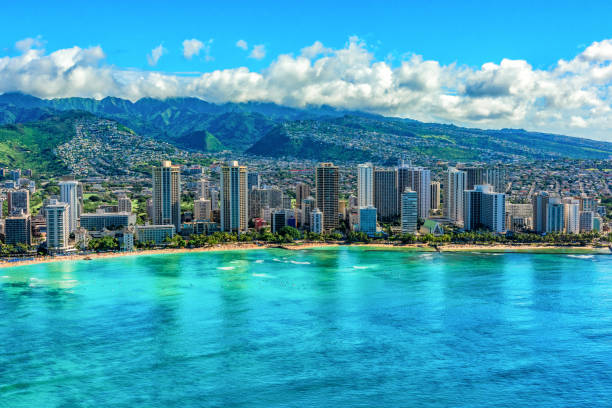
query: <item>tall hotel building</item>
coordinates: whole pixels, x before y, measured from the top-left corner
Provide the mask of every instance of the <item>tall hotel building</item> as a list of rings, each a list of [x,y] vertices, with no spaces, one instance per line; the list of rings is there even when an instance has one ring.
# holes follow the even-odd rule
[[[302,208],[302,203],[306,198],[310,196],[310,188],[307,184],[303,183],[298,183],[296,187],[296,208]]]
[[[464,228],[467,230],[476,230],[483,227],[488,229],[496,233],[502,233],[506,231],[505,197],[505,193],[497,193],[493,192],[493,187],[489,185],[478,185],[472,190],[468,190],[464,191]]]
[[[548,228],[548,224],[547,220],[548,214],[549,194],[546,192],[539,192],[532,197],[533,217],[533,228],[536,233],[543,233],[547,232]]]
[[[418,198],[417,193],[413,191],[408,188],[401,194],[401,229],[402,233],[407,233],[414,234],[417,229]]]
[[[181,196],[180,173],[180,165],[174,165],[169,161],[163,161],[161,166],[153,166],[153,224],[158,225],[166,225],[171,224],[175,226],[176,231],[179,231],[181,226],[181,215],[180,202]]]
[[[441,196],[441,186],[440,182],[436,181],[432,181],[430,185],[431,195],[431,204],[430,208],[433,210],[437,210],[440,208]]]
[[[377,210],[378,216],[380,221],[389,222],[397,218],[399,214],[398,197],[397,174],[395,170],[376,169],[373,173],[374,175],[374,206]]]
[[[466,172],[452,167],[448,169],[445,183],[444,206],[444,216],[456,224],[462,225],[464,220],[463,216],[464,208],[464,197],[463,193],[466,188],[466,180],[467,176]]]
[[[240,166],[237,161],[233,161],[221,167],[220,182],[220,225],[221,231],[228,232],[246,232],[248,227],[248,214],[249,210],[248,203],[248,172],[246,166]]]
[[[572,198],[567,198],[563,200],[564,208],[564,214],[565,232],[569,234],[576,234],[580,233],[580,200]]]
[[[47,249],[52,252],[65,250],[69,248],[69,237],[70,233],[69,228],[69,204],[64,202],[60,202],[55,199],[51,199],[49,203],[45,208],[46,214],[47,233],[46,237],[47,243]]]
[[[338,207],[339,193],[339,168],[331,163],[320,163],[315,170],[316,207],[322,212],[322,229],[325,231],[332,231],[338,228],[338,223],[339,211]]]
[[[19,213],[23,210],[23,213],[29,213],[30,211],[29,191],[25,189],[21,189],[19,190],[9,191],[7,194],[7,202],[9,215],[12,213]]]
[[[547,205],[547,213],[546,224],[547,222],[546,232],[556,232],[561,233],[565,232],[565,207],[560,198],[553,197],[549,199]]]
[[[418,217],[424,219],[425,219],[429,216],[429,212],[431,205],[431,174],[429,169],[418,167],[400,166],[397,170],[397,172],[398,205],[401,205],[401,195],[407,187],[417,193]]]
[[[374,206],[374,183],[373,172],[374,170],[372,164],[368,163],[358,165],[357,183],[358,185],[357,197],[358,201],[358,207],[367,207]]]
[[[72,233],[78,228],[78,222],[80,215],[80,205],[78,195],[79,182],[74,180],[72,177],[67,177],[59,182],[60,192],[60,201],[69,204],[68,214],[69,222],[69,232]]]
[[[483,185],[485,182],[485,169],[481,167],[464,167],[460,169],[466,172],[466,183],[465,190],[473,190],[476,185]]]

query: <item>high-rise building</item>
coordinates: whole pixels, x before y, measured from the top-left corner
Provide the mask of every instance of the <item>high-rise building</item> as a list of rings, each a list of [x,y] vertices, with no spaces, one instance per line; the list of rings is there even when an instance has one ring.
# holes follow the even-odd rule
[[[287,226],[288,215],[284,209],[277,209],[272,212],[271,217],[271,233],[277,233],[283,227]]]
[[[365,207],[359,207],[359,231],[367,234],[372,235],[376,234],[377,230],[377,209],[371,206],[367,206]]]
[[[249,191],[249,197],[248,201],[249,207],[249,219],[262,217],[262,210],[267,209],[278,209],[283,208],[283,191],[276,187],[272,187],[270,188],[254,188]]]
[[[71,233],[77,229],[80,215],[80,208],[78,194],[78,185],[81,184],[72,177],[65,177],[59,182],[60,192],[60,201],[69,204],[68,214],[69,220],[69,232]]]
[[[181,223],[181,192],[180,169],[180,165],[174,165],[169,161],[163,161],[161,166],[154,166],[152,171],[153,175],[153,223],[157,225],[166,225],[170,224],[174,225],[176,231],[180,231]]]
[[[125,196],[123,196],[118,198],[118,212],[124,212],[131,213],[132,211],[132,204],[131,199]]]
[[[323,214],[318,208],[314,208],[311,212],[310,225],[310,230],[311,232],[320,234],[324,231],[323,226]]]
[[[466,172],[466,183],[465,190],[473,190],[476,185],[483,185],[485,182],[485,169],[482,167],[463,167],[459,170],[462,170]]]
[[[220,218],[220,223],[221,231],[228,232],[246,232],[248,225],[248,185],[247,181],[248,173],[246,166],[240,166],[236,160],[221,167],[221,173],[220,184],[221,190],[220,195],[221,199]]]
[[[507,229],[511,231],[519,231],[532,228],[533,220],[533,208],[532,204],[528,204],[506,203],[506,212],[507,216],[506,223]]]
[[[310,196],[310,188],[307,184],[303,183],[298,183],[296,186],[296,208],[299,208],[298,209],[302,207],[302,203],[304,199]]]
[[[466,188],[466,172],[452,167],[448,169],[445,183],[444,202],[444,216],[456,224],[462,225],[464,221],[463,215],[464,209],[464,195],[463,193]]]
[[[316,168],[315,172],[316,198],[316,205],[323,215],[322,229],[326,231],[332,231],[338,228],[339,221],[338,216],[339,182],[339,168],[331,163],[320,163]]]
[[[597,202],[595,198],[586,196],[587,195],[583,195],[580,199],[580,211],[591,211],[596,212],[597,210]]]
[[[563,200],[564,210],[564,214],[565,232],[569,234],[576,234],[580,233],[580,201],[576,199],[572,198],[568,198]]]
[[[22,214],[10,216],[5,219],[5,243],[12,245],[20,244],[31,245],[31,216],[27,213],[22,213]]]
[[[543,191],[536,194],[532,198],[533,228],[535,232],[541,234],[547,232],[548,228],[547,215],[548,217],[548,205],[550,197],[547,192]]]
[[[210,220],[211,213],[212,209],[211,205],[211,201],[206,199],[201,198],[194,201],[194,220]]]
[[[282,208],[285,209],[292,209],[292,199],[289,195],[283,194],[282,197]]]
[[[375,169],[374,172],[374,207],[377,209],[377,213],[380,221],[389,222],[397,219],[399,214],[398,203],[397,174],[395,170]]]
[[[595,216],[593,211],[581,211],[580,214],[580,232],[590,232],[594,230],[594,222]]]
[[[565,209],[563,204],[560,198],[552,197],[548,199],[547,208],[547,212],[546,221],[547,223],[546,232],[559,232],[557,233],[565,232]]]
[[[370,163],[358,165],[357,190],[357,207],[368,207],[374,205],[374,188],[373,167]]]
[[[259,173],[253,172],[248,172],[247,177],[247,187],[248,191],[249,191],[254,188],[261,188],[261,181]]]
[[[494,192],[501,193],[506,193],[506,169],[500,166],[500,167],[489,168],[485,169],[484,176],[484,183],[491,185]]]
[[[302,223],[302,227],[308,228],[310,226],[311,214],[312,210],[316,207],[315,199],[311,196],[310,196],[302,200],[301,217]]]
[[[468,230],[476,230],[481,228],[485,228],[496,233],[504,233],[506,230],[505,219],[506,221],[505,197],[505,193],[494,193],[491,185],[478,185],[472,190],[468,190],[464,191],[464,229]]]
[[[196,182],[196,194],[197,198],[202,199],[209,199],[210,196],[209,193],[210,184],[208,179],[204,178],[202,178]]]
[[[398,191],[401,192],[408,188],[417,193],[418,217],[424,219],[428,218],[431,205],[431,174],[430,170],[422,167],[400,167],[398,170]]]
[[[29,191],[25,189],[10,191],[7,194],[7,199],[8,209],[9,215],[13,213],[17,213],[17,214],[21,212],[26,213],[30,213]]]
[[[69,237],[70,233],[69,228],[69,211],[70,205],[67,203],[59,201],[55,199],[51,199],[48,205],[46,205],[46,215],[47,233],[46,237],[47,243],[47,249],[51,252],[62,251],[70,248]]]
[[[438,210],[440,207],[440,198],[441,186],[440,182],[436,181],[433,181],[430,188],[431,192],[430,194],[431,198],[431,207],[429,207],[433,210]]]
[[[401,230],[403,234],[408,233],[413,234],[417,231],[418,208],[418,198],[416,192],[408,188],[401,194]]]

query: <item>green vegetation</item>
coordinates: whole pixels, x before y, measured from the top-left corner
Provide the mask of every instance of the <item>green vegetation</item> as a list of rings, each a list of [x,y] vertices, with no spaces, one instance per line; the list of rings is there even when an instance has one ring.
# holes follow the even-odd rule
[[[276,157],[297,156],[311,159],[341,161],[345,160],[360,161],[376,158],[383,161],[397,158],[400,152],[405,152],[448,160],[471,160],[494,157],[505,158],[516,156],[532,159],[570,158],[607,159],[612,156],[612,143],[529,131],[518,129],[482,130],[396,118],[390,118],[359,112],[348,112],[324,107],[318,108],[296,109],[270,104],[255,103],[215,105],[195,98],[142,99],[135,103],[125,100],[111,97],[98,100],[83,98],[44,100],[21,94],[0,94],[0,123],[11,123],[5,128],[5,141],[0,134],[0,162],[31,164],[20,167],[26,167],[57,170],[58,162],[51,164],[53,148],[58,145],[60,135],[69,135],[58,131],[63,115],[87,115],[83,112],[118,121],[122,125],[118,128],[132,134],[131,128],[141,135],[145,135],[186,148],[210,152],[229,150]],[[19,142],[21,131],[32,141],[41,144],[42,161],[33,158],[29,162],[21,150],[30,148],[30,142]],[[38,138],[41,133],[51,133],[52,137]],[[82,111],[59,115],[58,111]],[[42,124],[50,121],[48,129]],[[27,126],[13,124],[27,122]]]
[[[65,174],[67,170],[54,152],[55,147],[71,139],[74,133],[74,120],[80,115],[74,114],[65,114],[57,116],[53,116],[37,122],[31,122],[26,124],[6,125],[0,127],[0,165],[13,168],[27,168],[53,175]]]
[[[114,251],[119,249],[119,242],[113,237],[109,236],[105,236],[101,238],[91,239],[88,244],[87,249],[92,250],[97,252],[104,251]]]

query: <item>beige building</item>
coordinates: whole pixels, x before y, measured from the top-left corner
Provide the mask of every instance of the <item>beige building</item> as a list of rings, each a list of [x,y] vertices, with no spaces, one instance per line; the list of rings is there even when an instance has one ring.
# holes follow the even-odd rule
[[[124,212],[131,213],[132,211],[132,204],[131,200],[127,197],[123,196],[118,198],[118,212]]]
[[[246,166],[240,166],[236,160],[221,167],[220,184],[221,191],[220,192],[220,223],[221,231],[230,232],[246,232],[248,227],[248,172]]]
[[[194,220],[210,220],[211,212],[211,201],[206,199],[201,198],[194,201],[194,210],[193,214]]]

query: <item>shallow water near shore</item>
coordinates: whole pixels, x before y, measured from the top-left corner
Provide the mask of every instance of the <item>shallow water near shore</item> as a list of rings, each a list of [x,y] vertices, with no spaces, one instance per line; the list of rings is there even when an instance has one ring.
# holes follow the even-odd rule
[[[311,406],[453,406],[476,407],[507,406],[607,406],[612,389],[612,256],[592,254],[438,253],[343,247],[296,251],[262,250],[164,254],[30,265],[0,270],[0,407],[90,406],[94,407]]]

